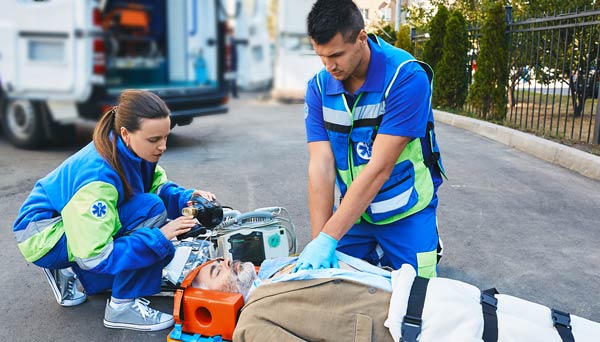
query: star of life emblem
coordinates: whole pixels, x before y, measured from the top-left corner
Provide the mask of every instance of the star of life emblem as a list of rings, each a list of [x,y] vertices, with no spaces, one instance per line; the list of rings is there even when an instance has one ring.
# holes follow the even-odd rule
[[[90,208],[90,212],[94,217],[99,218],[103,218],[107,213],[107,209],[108,207],[104,201],[96,201],[96,202],[92,204]]]
[[[359,157],[365,160],[369,160],[371,159],[372,151],[372,144],[367,142],[358,142],[356,146],[356,152]]]

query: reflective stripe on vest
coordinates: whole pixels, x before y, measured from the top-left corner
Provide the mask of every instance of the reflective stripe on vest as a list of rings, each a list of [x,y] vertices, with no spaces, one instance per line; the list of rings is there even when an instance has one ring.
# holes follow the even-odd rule
[[[336,162],[336,182],[343,197],[351,183],[364,168],[370,159],[372,146],[382,117],[385,113],[385,100],[402,67],[411,62],[419,62],[411,58],[399,59],[397,68],[385,74],[386,87],[384,92],[360,92],[350,109],[344,94],[326,95],[327,78],[331,76],[325,71],[321,71],[316,77],[317,85],[321,93],[323,117],[325,126]],[[431,201],[434,193],[433,183],[429,169],[425,163],[420,138],[415,138],[409,142],[397,160],[391,174],[362,216],[367,222],[378,224],[389,224],[424,209]],[[432,73],[426,72],[431,81]],[[386,42],[377,42],[381,45]]]

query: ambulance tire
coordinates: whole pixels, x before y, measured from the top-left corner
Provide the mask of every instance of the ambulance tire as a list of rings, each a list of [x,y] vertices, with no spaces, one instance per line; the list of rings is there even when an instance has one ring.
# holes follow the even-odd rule
[[[7,139],[14,145],[20,148],[29,149],[38,149],[46,140],[46,136],[44,130],[44,122],[39,104],[29,100],[23,99],[5,99],[2,111],[2,128]]]

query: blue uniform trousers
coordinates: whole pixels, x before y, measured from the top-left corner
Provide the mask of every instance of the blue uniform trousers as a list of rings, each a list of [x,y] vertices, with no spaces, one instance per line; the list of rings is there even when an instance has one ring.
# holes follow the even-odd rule
[[[60,269],[71,267],[78,276],[87,294],[95,294],[112,288],[112,296],[119,299],[128,299],[153,295],[160,292],[162,269],[173,259],[173,253],[164,260],[144,268],[121,272],[115,275],[95,273],[81,269],[76,263],[68,260],[66,235],[63,235],[56,245],[45,255],[33,263],[38,266],[51,269]],[[147,222],[154,222],[156,226],[162,226],[167,222],[156,222],[157,218],[166,218],[166,209],[163,202],[157,195],[145,193],[134,196],[118,208],[119,217],[122,227],[113,238],[117,239],[138,228],[147,227]]]

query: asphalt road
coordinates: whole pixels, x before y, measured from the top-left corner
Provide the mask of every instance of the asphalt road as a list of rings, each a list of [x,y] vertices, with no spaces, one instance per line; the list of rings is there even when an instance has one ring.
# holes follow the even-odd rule
[[[600,204],[600,183],[460,129],[439,124],[437,131],[449,180],[440,188],[439,227],[445,246],[445,255],[439,267],[441,276],[465,281],[481,288],[495,287],[501,292],[567,311],[600,322],[600,232],[597,221]],[[286,105],[246,98],[232,102],[229,114],[200,118],[191,125],[174,129],[169,141],[169,149],[160,162],[171,179],[184,186],[211,190],[223,204],[244,211],[266,206],[281,206],[288,209],[296,226],[300,246],[307,244],[310,234],[306,187],[307,152],[304,137],[302,104]],[[0,229],[4,238],[0,240],[0,273],[4,279],[0,294],[0,340],[5,341],[165,341],[168,330],[151,333],[107,329],[101,324],[107,295],[91,296],[87,302],[77,307],[63,308],[57,304],[39,268],[24,261],[12,236],[11,228],[20,206],[37,179],[45,175],[90,139],[90,124],[80,130],[78,144],[65,147],[50,147],[42,151],[15,150],[0,134]],[[152,306],[167,311],[172,310],[172,297],[152,297]]]

